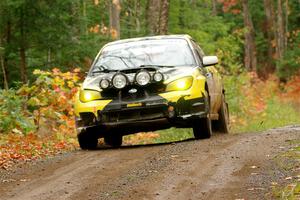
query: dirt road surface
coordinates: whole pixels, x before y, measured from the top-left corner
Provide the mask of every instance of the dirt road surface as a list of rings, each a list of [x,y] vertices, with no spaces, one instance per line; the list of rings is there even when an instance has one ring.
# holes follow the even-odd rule
[[[101,147],[94,151],[83,151],[79,150],[52,158],[24,165],[13,170],[0,172],[0,199],[18,199],[23,200],[32,199],[36,200],[63,199],[130,199],[136,200],[149,199],[163,200],[168,199],[176,200],[191,199],[270,199],[270,182],[285,177],[280,171],[276,171],[273,161],[275,156],[291,147],[291,140],[300,139],[300,126],[290,126],[282,128],[274,129],[261,133],[231,134],[227,135],[217,134],[210,139],[204,140],[190,140],[174,143],[154,145],[128,146],[117,149]]]

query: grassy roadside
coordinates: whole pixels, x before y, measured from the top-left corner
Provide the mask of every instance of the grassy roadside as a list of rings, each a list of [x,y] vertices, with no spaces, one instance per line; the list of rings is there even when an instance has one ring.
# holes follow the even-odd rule
[[[276,164],[284,171],[287,175],[284,179],[279,182],[281,183],[272,183],[271,187],[274,198],[282,200],[299,200],[300,198],[300,140],[295,140],[297,141],[290,141],[293,147],[294,148],[292,148],[277,156],[275,159]]]
[[[289,125],[300,124],[300,113],[298,108],[299,106],[300,94],[297,88],[298,81],[290,82],[282,86],[277,77],[273,76],[266,80],[262,80],[252,73],[246,73],[235,76],[224,76],[224,83],[226,90],[226,98],[229,105],[230,117],[230,132],[236,134],[236,133],[253,132],[260,132],[272,128],[281,127]],[[192,129],[180,129],[173,128],[165,130],[157,131],[156,134],[151,133],[149,137],[146,133],[141,133],[137,135],[127,136],[125,138],[126,143],[131,144],[159,143],[166,142],[180,141],[193,137]],[[292,86],[297,86],[294,91]]]

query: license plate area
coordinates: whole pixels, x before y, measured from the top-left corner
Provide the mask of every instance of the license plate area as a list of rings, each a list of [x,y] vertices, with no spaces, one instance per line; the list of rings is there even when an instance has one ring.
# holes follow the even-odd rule
[[[129,103],[128,105],[127,103],[127,108],[136,107],[141,107],[142,105],[142,103]]]

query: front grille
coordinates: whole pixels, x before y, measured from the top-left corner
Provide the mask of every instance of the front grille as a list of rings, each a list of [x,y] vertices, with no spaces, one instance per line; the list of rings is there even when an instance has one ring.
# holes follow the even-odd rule
[[[111,112],[101,113],[101,121],[105,123],[106,122],[126,122],[144,120],[148,120],[153,119],[162,118],[166,116],[167,109],[163,107],[153,107],[151,108],[146,108],[132,109],[117,111]]]
[[[134,99],[136,100],[140,100],[144,99],[147,95],[147,91],[145,89],[141,88],[137,88],[131,87],[133,88],[129,88],[126,90],[122,90],[121,93],[121,100],[124,101],[129,101]],[[130,93],[130,89],[132,91],[137,91],[133,93]]]
[[[161,93],[165,91],[165,85],[161,83],[152,83],[145,87],[141,87],[136,85],[128,86],[125,88],[121,90],[118,90],[114,88],[111,88],[101,92],[101,96],[105,99],[109,99],[125,101],[135,100],[139,100],[147,98],[148,96],[155,95]],[[133,89],[137,90],[136,91],[135,93],[130,93],[129,91]]]

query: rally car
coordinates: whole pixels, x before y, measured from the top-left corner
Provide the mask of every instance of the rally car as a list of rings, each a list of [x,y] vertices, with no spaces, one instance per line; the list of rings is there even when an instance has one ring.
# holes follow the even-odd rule
[[[188,127],[193,128],[194,138],[199,139],[211,138],[212,130],[228,133],[228,123],[229,119],[228,108],[225,98],[225,92],[220,75],[214,66],[218,63],[218,58],[214,56],[206,56],[198,44],[189,35],[169,35],[167,36],[155,36],[121,40],[107,43],[100,51],[96,57],[76,97],[75,107],[76,123],[79,144],[82,149],[95,149],[98,143],[98,139],[103,137],[106,144],[117,147],[122,145],[122,136],[130,134],[151,131],[173,127]]]

